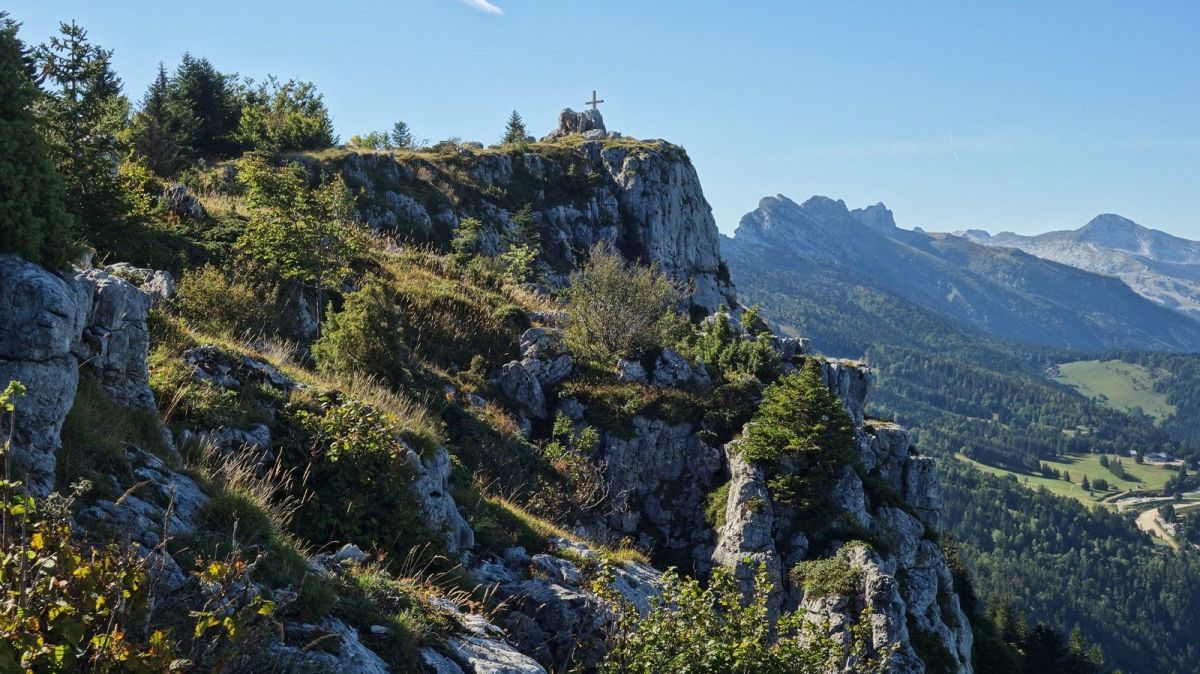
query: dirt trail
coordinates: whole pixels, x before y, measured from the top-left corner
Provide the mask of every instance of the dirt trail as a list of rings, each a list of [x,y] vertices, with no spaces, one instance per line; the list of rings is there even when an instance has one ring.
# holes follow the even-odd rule
[[[1136,520],[1137,527],[1143,531],[1159,537],[1169,544],[1173,549],[1178,550],[1179,546],[1172,536],[1166,531],[1158,514],[1158,508],[1151,507],[1139,514]]]

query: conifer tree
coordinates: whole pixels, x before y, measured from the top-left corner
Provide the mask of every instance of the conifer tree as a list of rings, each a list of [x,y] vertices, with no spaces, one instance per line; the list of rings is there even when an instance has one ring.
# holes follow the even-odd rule
[[[177,109],[186,110],[195,121],[188,145],[201,155],[207,157],[230,156],[240,148],[238,142],[234,137],[239,125],[241,113],[241,103],[235,76],[220,73],[208,60],[185,53],[170,82],[170,100]]]
[[[0,200],[0,251],[13,251],[32,261],[52,267],[65,266],[72,251],[73,221],[66,207],[63,182],[56,170],[46,143],[37,131],[33,106],[39,92],[33,78],[33,62],[17,35],[20,26],[0,11],[0,194],[4,195]]]
[[[128,104],[121,94],[121,82],[111,67],[111,52],[90,43],[85,29],[74,23],[62,23],[59,34],[35,50],[35,58],[49,88],[39,105],[41,129],[66,185],[69,206],[89,234],[106,228],[123,218],[125,209],[116,173],[123,147],[119,139],[127,118]]]
[[[525,144],[527,137],[527,130],[522,118],[515,109],[507,122],[505,135],[502,140],[502,144]]]
[[[855,445],[853,425],[841,402],[825,384],[820,364],[816,359],[809,358],[799,373],[784,375],[764,391],[763,400],[741,447],[742,455],[752,461],[769,461],[788,455],[803,455],[811,458],[810,465],[821,465],[827,467],[843,462],[853,455]]]
[[[397,121],[393,126],[389,134],[389,139],[392,146],[398,149],[412,149],[414,145],[414,139],[410,129],[406,122],[402,121]]]
[[[160,62],[156,79],[149,87],[131,124],[131,135],[134,151],[144,160],[149,168],[160,176],[171,176],[185,163],[193,151],[190,145],[191,138],[195,135],[198,124],[191,112],[171,96],[171,85],[164,65]]]

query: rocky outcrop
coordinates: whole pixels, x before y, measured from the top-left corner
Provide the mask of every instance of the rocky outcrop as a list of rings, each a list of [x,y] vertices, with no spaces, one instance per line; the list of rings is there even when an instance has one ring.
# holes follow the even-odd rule
[[[774,502],[762,467],[745,462],[738,454],[736,442],[727,447],[731,479],[725,514],[712,557],[713,563],[732,569],[743,587],[748,589],[759,566],[764,566],[773,585],[769,605],[774,612],[801,610],[837,630],[868,612],[872,646],[878,653],[899,645],[892,657],[892,672],[918,674],[926,671],[919,649],[943,649],[961,674],[971,673],[972,630],[960,606],[949,567],[935,539],[941,523],[941,494],[934,463],[911,446],[906,430],[894,424],[864,419],[863,413],[870,376],[865,367],[851,361],[827,360],[822,362],[825,384],[838,396],[855,423],[860,455],[856,466],[847,465],[829,491],[828,500],[839,512],[832,522],[813,532],[798,526],[797,513]],[[840,553],[855,572],[857,589],[846,595],[808,596],[788,571],[802,560],[827,556],[851,539],[865,536],[881,545],[878,551],[858,542]]]
[[[328,160],[306,159],[312,171],[339,171],[351,189],[361,190],[360,215],[367,224],[400,240],[445,244],[462,218],[473,217],[484,223],[479,249],[487,255],[499,255],[518,230],[517,215],[528,204],[533,228],[538,232],[542,249],[536,266],[547,284],[562,286],[579,264],[578,255],[598,243],[607,243],[633,260],[657,264],[664,272],[688,288],[690,305],[709,314],[721,305],[736,307],[736,293],[721,259],[716,225],[695,171],[684,150],[663,141],[636,141],[605,133],[598,113],[585,112],[568,114],[563,129],[572,134],[583,133],[582,143],[564,142],[547,148],[536,144],[519,149],[478,151],[462,146],[439,153],[393,154],[350,152]]]
[[[586,134],[591,133],[597,137],[604,137],[608,134],[602,115],[597,109],[586,110],[577,112],[568,107],[560,111],[557,128],[542,139],[545,141],[552,141],[562,137],[574,134]]]
[[[523,548],[508,549],[499,557],[482,560],[474,572],[484,582],[495,583],[497,595],[505,599],[508,610],[500,621],[508,639],[524,653],[534,657],[552,671],[564,671],[571,665],[594,667],[605,656],[605,632],[611,625],[612,616],[604,602],[591,591],[590,582],[600,561],[600,554],[582,543],[554,537],[551,553],[528,556]],[[648,565],[632,561],[610,565],[612,587],[628,602],[640,611],[648,611],[652,598],[661,593],[661,574]]]
[[[146,320],[150,302],[145,293],[120,278],[92,269],[57,275],[12,255],[0,255],[0,315],[6,319],[0,324],[0,381],[21,380],[29,394],[15,402],[19,422],[14,439],[14,457],[17,471],[35,494],[47,494],[54,486],[55,451],[59,448],[62,424],[74,401],[80,370],[96,380],[120,404],[137,408],[153,408],[154,400],[149,386],[146,359],[148,340]]]
[[[689,550],[702,562],[706,562],[711,544],[709,529],[703,518],[705,497],[718,483],[723,468],[722,451],[703,442],[691,423],[674,424],[658,419],[635,417],[632,421],[632,435],[627,438],[612,432],[604,432],[597,458],[604,467],[604,478],[609,491],[607,526],[619,536],[633,537],[641,549]]]

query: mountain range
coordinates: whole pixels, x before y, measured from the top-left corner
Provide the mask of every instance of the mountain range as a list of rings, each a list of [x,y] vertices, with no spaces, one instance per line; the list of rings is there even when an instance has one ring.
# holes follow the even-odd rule
[[[1047,232],[1039,235],[1028,236],[1005,232],[993,235],[981,230],[966,230],[958,234],[976,243],[993,247],[1015,248],[1044,259],[1055,261],[1088,271],[1119,278],[1138,294],[1158,304],[1181,312],[1193,318],[1200,319],[1200,243],[1142,226],[1131,220],[1115,214],[1100,214],[1080,229]]]
[[[763,198],[756,209],[742,218],[733,238],[725,237],[722,247],[732,255],[754,248],[787,269],[798,282],[809,284],[825,281],[874,288],[1002,339],[1053,347],[1089,350],[1113,348],[1188,351],[1200,349],[1200,323],[1135,292],[1121,278],[1082,269],[1013,248],[979,243],[980,232],[965,237],[897,228],[892,212],[882,204],[851,210],[842,201],[816,195],[799,205],[783,195]]]

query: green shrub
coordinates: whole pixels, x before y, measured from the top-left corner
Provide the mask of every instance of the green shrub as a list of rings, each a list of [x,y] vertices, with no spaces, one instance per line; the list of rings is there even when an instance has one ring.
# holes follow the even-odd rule
[[[843,546],[835,556],[827,559],[811,560],[799,562],[792,570],[792,578],[803,587],[806,598],[819,598],[829,596],[843,596],[856,593],[861,576],[861,572],[849,564],[849,553],[856,544],[851,543]]]
[[[319,305],[323,289],[339,285],[348,276],[350,263],[364,254],[367,245],[356,221],[354,198],[340,177],[314,189],[309,187],[307,174],[296,164],[279,167],[271,166],[262,155],[250,154],[238,162],[238,179],[245,189],[247,205],[251,208],[250,218],[236,247],[242,256],[275,279],[300,283],[317,291]]]
[[[600,244],[592,249],[588,259],[571,278],[571,285],[564,292],[565,305],[570,318],[564,336],[573,353],[609,367],[620,357],[637,357],[654,347],[664,345],[676,306],[683,297],[676,284],[660,273],[655,265],[647,267],[629,265],[617,254]]]
[[[203,331],[217,333],[227,332],[237,335],[245,333],[260,333],[265,330],[272,318],[269,310],[251,282],[232,270],[207,265],[188,271],[180,281],[176,302],[182,316],[190,323]]]
[[[685,339],[681,349],[684,353],[705,364],[709,372],[717,382],[726,382],[742,376],[752,376],[764,381],[770,381],[778,375],[781,365],[779,357],[771,344],[769,331],[763,331],[764,326],[753,310],[747,310],[748,320],[744,317],[744,321],[752,325],[757,332],[751,331],[754,339],[744,339],[743,334],[733,326],[726,310],[722,306],[704,330]]]
[[[246,91],[236,136],[241,143],[254,150],[280,151],[285,150],[314,150],[332,146],[336,141],[331,120],[321,94],[317,93],[315,84],[293,80],[282,83],[274,76],[270,76],[257,87]]]
[[[706,588],[694,579],[682,577],[672,570],[663,575],[663,593],[653,600],[649,612],[642,616],[613,589],[611,570],[603,566],[593,589],[614,608],[615,622],[608,640],[610,648],[599,670],[605,674],[805,674],[816,672],[852,671],[862,674],[890,671],[890,651],[872,657],[869,644],[871,624],[865,615],[848,626],[845,638],[831,635],[827,625],[812,621],[802,612],[784,615],[773,625],[768,607],[772,587],[764,568],[760,568],[746,597],[730,571],[718,567]]]
[[[317,410],[298,409],[292,411],[299,426],[307,436],[309,449],[301,472],[307,474],[307,482],[301,487],[310,494],[294,520],[305,537],[321,545],[331,541],[353,542],[364,547],[375,547],[384,551],[402,553],[417,545],[435,540],[422,524],[412,489],[413,467],[408,461],[408,453],[395,422],[391,417],[355,400],[340,400],[334,396],[322,396]]]
[[[706,499],[705,520],[713,530],[719,530],[726,524],[726,513],[728,497],[732,482],[726,482],[707,495]]]
[[[411,375],[406,364],[409,359],[408,349],[404,341],[403,317],[400,313],[394,294],[380,280],[371,279],[360,289],[346,296],[342,311],[328,314],[323,334],[312,346],[314,358],[322,371],[337,373],[357,372],[378,377],[397,386],[411,384]]]
[[[719,441],[725,441],[741,431],[746,423],[751,420],[762,397],[762,385],[757,379],[750,377],[740,377],[715,388],[711,395],[707,396],[704,411],[704,423],[716,436]]]

